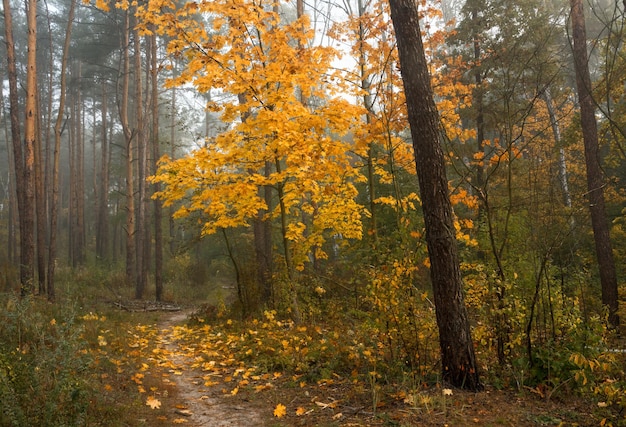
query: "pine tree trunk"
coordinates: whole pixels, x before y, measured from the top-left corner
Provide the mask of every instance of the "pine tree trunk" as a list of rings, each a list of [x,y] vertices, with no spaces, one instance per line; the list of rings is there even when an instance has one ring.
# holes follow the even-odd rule
[[[137,172],[138,194],[135,235],[137,272],[135,284],[135,299],[142,299],[147,282],[147,266],[145,248],[146,236],[146,144],[144,128],[143,99],[141,50],[141,45],[139,31],[135,29],[134,36],[134,56],[135,90],[135,114],[138,167]]]
[[[96,225],[96,256],[102,262],[107,263],[109,259],[109,225],[108,207],[109,177],[109,165],[110,161],[108,140],[107,99],[107,84],[103,81],[102,86],[101,113],[101,137],[100,168],[98,184],[99,185],[98,194],[98,207]]]
[[[35,204],[34,183],[36,124],[36,120],[38,115],[36,98],[37,94],[36,56],[37,38],[37,24],[36,20],[37,12],[37,0],[27,0],[28,38],[27,69],[26,82],[26,97],[24,127],[24,137],[23,182],[24,193],[23,208],[20,214],[24,221],[21,237],[21,276],[22,296],[33,292],[35,252],[35,244],[34,240],[35,232]]]
[[[601,285],[602,303],[608,308],[609,314],[608,323],[613,327],[619,326],[617,278],[610,237],[608,220],[606,214],[604,195],[604,182],[600,160],[597,124],[595,116],[595,104],[593,98],[591,81],[588,64],[587,44],[586,31],[582,0],[570,0],[573,41],[573,53],[581,118],[581,123],[584,145],[589,205]]]
[[[59,177],[60,157],[61,139],[63,128],[67,81],[66,73],[67,67],[73,19],[75,11],[75,1],[71,1],[61,63],[61,71],[60,90],[59,107],[54,129],[54,146],[52,166],[52,195],[50,207],[50,231],[48,251],[47,292],[48,300],[53,301],[55,298],[55,278],[57,239],[57,226],[59,206]]]
[[[157,163],[160,159],[159,124],[158,74],[157,53],[157,38],[155,34],[150,37],[151,45],[151,94],[152,116],[152,153],[153,157],[152,162],[152,173],[156,175],[157,169]],[[161,301],[163,297],[163,278],[162,274],[163,250],[162,201],[159,199],[154,199],[153,203],[154,211],[154,238],[155,242],[154,263],[155,297],[157,301]],[[160,183],[154,183],[154,192],[160,192]]]
[[[434,296],[442,362],[442,379],[454,386],[475,390],[483,388],[478,373],[467,313],[464,301],[463,284],[460,271],[456,238],[445,168],[445,160],[440,142],[439,118],[434,101],[420,30],[417,3],[412,0],[390,0],[391,14],[397,40],[400,61],[414,150],[425,224],[427,246],[431,265],[430,271]]]
[[[127,284],[133,284],[136,276],[135,247],[135,208],[134,197],[133,144],[133,134],[128,122],[128,110],[130,59],[129,49],[130,31],[130,11],[126,11],[124,29],[121,42],[122,46],[122,68],[121,72],[122,76],[121,99],[119,103],[120,113],[120,120],[124,134],[125,144],[125,162],[126,174],[125,178],[126,192],[125,198],[126,202],[125,247],[126,266],[125,271]]]

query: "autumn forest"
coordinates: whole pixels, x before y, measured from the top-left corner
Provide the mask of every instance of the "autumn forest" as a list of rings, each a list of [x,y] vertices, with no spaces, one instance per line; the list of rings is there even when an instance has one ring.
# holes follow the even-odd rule
[[[626,12],[626,3],[603,0],[310,0],[138,0],[3,0],[0,87],[0,323],[0,426],[256,425],[261,426],[626,425],[626,284]]]

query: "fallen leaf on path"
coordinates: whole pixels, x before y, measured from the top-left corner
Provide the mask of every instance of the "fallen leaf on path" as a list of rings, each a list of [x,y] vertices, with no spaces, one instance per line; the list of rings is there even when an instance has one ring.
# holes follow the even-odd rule
[[[278,418],[280,418],[286,415],[286,407],[283,405],[279,403],[280,404],[277,404],[274,410],[273,415]]]
[[[161,402],[157,399],[152,396],[149,396],[146,400],[146,405],[152,408],[153,409],[159,409],[161,405]]]

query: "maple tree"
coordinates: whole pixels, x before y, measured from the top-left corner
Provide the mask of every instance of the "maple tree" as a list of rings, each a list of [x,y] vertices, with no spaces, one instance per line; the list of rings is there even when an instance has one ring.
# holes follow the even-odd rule
[[[303,269],[310,256],[323,258],[327,256],[323,246],[328,237],[339,236],[343,239],[360,238],[363,209],[355,200],[357,192],[354,184],[363,178],[353,163],[353,153],[359,154],[364,149],[341,137],[350,132],[362,110],[338,96],[339,79],[328,70],[335,53],[332,49],[307,45],[313,37],[306,15],[292,22],[281,23],[279,14],[263,4],[250,4],[246,7],[233,8],[230,2],[189,3],[167,11],[170,5],[155,1],[139,8],[138,13],[144,23],[156,26],[157,31],[171,38],[168,47],[169,54],[187,58],[185,68],[170,84],[192,83],[200,91],[217,91],[226,99],[221,103],[211,102],[206,108],[221,112],[221,121],[231,124],[229,129],[182,159],[164,159],[154,180],[166,186],[156,196],[163,198],[165,207],[182,201],[174,216],[179,218],[199,210],[203,215],[203,234],[211,234],[220,229],[250,225],[252,219],[262,210],[268,211],[265,220],[278,219],[281,230],[285,270],[289,282],[294,283],[296,272]],[[274,206],[268,206],[267,201],[259,195],[259,188],[272,188],[279,199]],[[210,14],[212,22],[208,26],[194,18],[200,14]],[[299,92],[310,101],[306,106],[300,102]],[[265,173],[266,164],[271,164],[271,173]]]

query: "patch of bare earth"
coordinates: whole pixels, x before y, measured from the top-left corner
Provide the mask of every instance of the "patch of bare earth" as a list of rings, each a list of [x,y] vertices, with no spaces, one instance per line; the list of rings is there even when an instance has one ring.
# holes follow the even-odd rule
[[[159,324],[159,339],[163,347],[170,355],[170,367],[160,374],[165,377],[166,390],[167,398],[161,399],[162,406],[158,412],[161,415],[154,414],[156,419],[149,422],[159,422],[163,425],[179,424],[192,427],[263,426],[267,425],[262,419],[271,416],[268,411],[251,402],[246,402],[235,396],[225,394],[219,386],[206,387],[203,373],[198,369],[192,367],[193,362],[192,358],[181,350],[172,333],[172,328],[185,322],[191,313],[188,309],[177,312],[165,314],[163,319]]]

